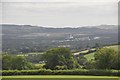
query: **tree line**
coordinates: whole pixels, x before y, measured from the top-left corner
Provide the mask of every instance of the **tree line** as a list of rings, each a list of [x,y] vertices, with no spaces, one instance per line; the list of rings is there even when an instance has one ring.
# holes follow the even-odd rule
[[[97,50],[94,55],[94,59],[93,59],[89,61],[83,56],[79,56],[79,57],[74,56],[68,48],[64,48],[62,47],[60,48],[54,48],[47,50],[43,55],[42,53],[42,57],[41,57],[45,64],[44,63],[44,67],[43,65],[42,68],[46,69],[57,70],[62,70],[79,69],[113,69],[117,70],[120,69],[120,58],[119,60],[120,55],[119,51],[115,51],[114,49],[108,48],[101,48],[97,49]],[[25,56],[15,56],[7,54],[3,54],[2,59],[2,66],[3,70],[25,70],[36,69],[40,69],[41,67],[39,66],[36,67],[35,65],[28,60],[27,59]]]

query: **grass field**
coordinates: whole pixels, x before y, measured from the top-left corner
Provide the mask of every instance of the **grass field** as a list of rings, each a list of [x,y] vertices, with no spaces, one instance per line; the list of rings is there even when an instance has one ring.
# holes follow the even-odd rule
[[[120,46],[120,45],[113,45],[111,46],[104,46],[107,48],[111,48],[117,51],[118,51],[118,49]]]
[[[92,59],[94,59],[94,54],[96,53],[91,53],[86,55],[83,57],[87,58],[88,61]]]
[[[45,52],[40,52],[36,53],[38,52],[33,52],[33,53],[21,54],[16,55],[19,56],[27,56],[31,54],[32,55],[43,54]]]
[[[119,78],[118,77],[108,76],[76,76],[70,75],[72,76],[68,75],[70,76],[66,75],[55,75],[57,76],[53,75],[44,75],[42,76],[34,75],[32,76],[4,76],[3,75],[2,80],[119,80]]]
[[[94,57],[95,51],[94,53],[90,53],[85,55],[84,57],[86,57],[88,61],[89,60],[94,59]],[[110,46],[106,46],[103,48],[111,48],[115,50],[116,51],[118,51],[118,49],[120,46],[120,45],[114,45]]]

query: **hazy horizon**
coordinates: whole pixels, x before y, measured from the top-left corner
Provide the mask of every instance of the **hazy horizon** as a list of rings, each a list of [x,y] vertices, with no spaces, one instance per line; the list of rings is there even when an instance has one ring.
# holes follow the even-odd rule
[[[40,2],[37,0],[34,1],[32,0],[27,0],[24,2],[25,0],[23,0],[20,2],[16,0],[11,0],[11,2],[7,0],[4,1],[2,0],[2,3],[0,7],[2,10],[2,19],[1,24],[16,24],[29,25],[33,25],[49,27],[56,27],[60,28],[67,27],[77,27],[102,25],[104,24],[107,25],[117,25],[118,10],[116,9],[118,8],[117,1],[119,0],[108,0],[100,1],[92,0],[91,2],[87,1],[89,0],[81,1],[76,0],[74,1],[69,0],[71,1],[66,0],[64,1],[62,0],[60,3],[60,0],[53,0],[50,2],[46,1]],[[37,2],[39,3],[36,3]]]

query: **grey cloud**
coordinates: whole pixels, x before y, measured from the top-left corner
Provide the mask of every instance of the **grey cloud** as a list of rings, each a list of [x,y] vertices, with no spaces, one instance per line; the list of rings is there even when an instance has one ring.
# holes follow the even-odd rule
[[[91,3],[85,3],[83,4],[74,2],[70,3],[68,2],[62,2],[58,3],[54,2],[50,3],[49,2],[45,3],[3,3],[3,13],[4,20],[3,18],[4,23],[8,23],[25,24],[34,24],[38,25],[53,26],[63,27],[64,26],[76,26],[89,25],[106,24],[116,24],[117,22],[117,5],[114,3],[108,3],[89,5]]]

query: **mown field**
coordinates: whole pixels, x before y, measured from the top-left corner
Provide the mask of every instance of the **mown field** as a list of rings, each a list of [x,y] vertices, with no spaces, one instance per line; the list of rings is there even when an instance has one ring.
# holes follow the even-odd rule
[[[27,75],[29,76],[4,76],[3,75],[2,80],[119,80],[120,78],[111,76],[74,76],[70,75],[72,76],[68,75],[63,75],[65,76],[61,75],[54,76],[56,75],[52,76],[54,75],[50,75],[38,76],[39,75],[35,76],[37,75],[31,76]]]

